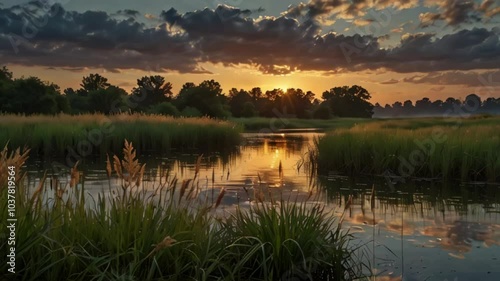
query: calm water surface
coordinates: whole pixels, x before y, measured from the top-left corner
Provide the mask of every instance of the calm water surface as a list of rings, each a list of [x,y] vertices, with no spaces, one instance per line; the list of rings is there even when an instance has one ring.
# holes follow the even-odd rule
[[[347,211],[343,227],[349,230],[357,239],[355,243],[363,244],[365,257],[379,276],[375,280],[403,280],[426,280],[489,280],[500,281],[500,186],[481,183],[469,184],[417,181],[391,184],[382,177],[354,179],[333,174],[327,177],[310,176],[307,167],[307,152],[320,132],[289,132],[280,134],[245,134],[245,142],[231,155],[209,154],[202,158],[199,180],[201,194],[216,196],[222,186],[227,190],[223,201],[224,207],[229,210],[236,205],[248,205],[254,189],[264,190],[265,195],[288,200],[324,200],[340,216],[349,197],[353,198],[351,206]],[[157,178],[158,166],[169,170],[181,179],[193,178],[197,153],[179,153],[170,157],[139,156],[139,161],[148,167],[145,179],[153,185]],[[102,159],[93,163],[88,161],[82,164],[86,191],[90,194],[109,191],[109,182],[105,173],[105,164]],[[36,161],[27,166],[32,179],[41,177],[41,171],[48,166],[46,162]],[[110,183],[114,186],[120,185],[116,179]],[[376,192],[372,198],[372,186]]]

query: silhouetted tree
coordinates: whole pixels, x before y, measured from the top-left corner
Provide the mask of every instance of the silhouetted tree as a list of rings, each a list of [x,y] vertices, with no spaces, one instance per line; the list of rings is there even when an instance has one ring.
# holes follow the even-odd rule
[[[243,109],[241,115],[241,117],[247,117],[245,118],[258,116],[258,112],[255,107],[255,105],[251,102],[245,102],[243,105]]]
[[[284,93],[283,89],[272,89],[274,90],[269,90],[265,92],[265,96],[267,100],[271,101],[275,101],[280,98],[284,95]]]
[[[73,114],[78,114],[85,113],[89,112],[89,100],[87,94],[83,94],[84,91],[76,91],[72,88],[68,88],[63,91],[69,103],[71,108],[70,112]]]
[[[403,104],[401,102],[397,101],[393,103],[392,108],[392,114],[396,116],[399,116],[403,114]]]
[[[6,66],[3,66],[1,70],[0,68],[0,84],[2,81],[7,82],[12,82],[12,78],[13,76],[12,72],[9,71]]]
[[[447,113],[451,114],[453,111],[455,107],[460,107],[461,103],[458,99],[452,98],[450,97],[445,100],[442,105],[443,113]]]
[[[492,97],[488,97],[483,103],[483,105],[482,107],[485,112],[494,113],[500,113],[500,98],[496,99]]]
[[[181,115],[181,114],[177,108],[170,102],[163,102],[152,106],[148,113],[166,115],[172,116],[176,117]]]
[[[8,91],[0,93],[0,111],[11,113],[36,114],[36,113],[45,114],[54,114],[69,111],[69,104],[65,96],[62,96],[59,91],[59,87],[55,84],[41,81],[38,77],[31,77],[12,80],[8,86]],[[12,78],[6,78],[5,81]]]
[[[250,117],[254,116],[275,117],[279,114],[301,118],[317,118],[326,119],[334,117],[358,117],[369,118],[375,113],[376,117],[390,117],[428,115],[457,116],[465,111],[471,114],[483,113],[500,114],[500,98],[490,97],[483,101],[477,94],[470,94],[462,101],[451,97],[443,101],[439,100],[432,101],[426,97],[416,101],[414,106],[412,100],[407,100],[403,103],[397,101],[390,105],[381,106],[378,102],[374,107],[369,101],[372,97],[367,90],[360,86],[351,86],[335,87],[323,93],[321,102],[316,98],[313,92],[292,88],[286,90],[278,89],[269,90],[264,93],[260,88],[254,87],[250,91],[231,89],[227,96],[223,94],[220,84],[213,80],[207,80],[197,85],[193,83],[185,83],[176,97],[172,97],[172,85],[160,76],[145,76],[137,80],[137,87],[133,89],[132,95],[128,96],[125,90],[108,83],[108,79],[98,74],[91,74],[83,78],[79,89],[66,88],[62,95],[58,86],[52,83],[42,81],[36,77],[14,79],[12,73],[4,65],[0,70],[0,112],[32,114],[36,113],[51,114],[66,112],[72,113],[101,112],[106,114],[128,110],[127,104],[136,111],[177,116],[206,116],[226,118],[232,115],[236,117]]]
[[[261,88],[257,87],[253,87],[249,93],[252,98],[254,102],[261,98],[263,94]]]
[[[429,98],[425,97],[420,100],[417,100],[415,104],[415,110],[419,112],[421,114],[425,114],[429,113],[431,106],[432,103],[431,102]]]
[[[465,98],[464,103],[464,109],[467,111],[479,111],[480,108],[482,104],[481,98],[478,95],[474,94],[470,94]]]
[[[431,113],[434,114],[440,114],[438,113],[442,112],[443,101],[438,99],[438,100],[433,101],[431,105]]]
[[[411,100],[407,100],[403,103],[403,107],[406,112],[412,111],[414,108],[413,104]]]
[[[123,89],[116,86],[111,85],[105,89],[100,89],[90,92],[88,98],[88,103],[90,108],[92,112],[97,112],[105,114],[119,113],[124,110],[125,103],[125,99],[127,96],[127,92]]]
[[[290,115],[294,115],[298,118],[308,118],[311,116],[312,102],[314,99],[314,94],[310,90],[306,93],[301,89],[288,88],[284,95],[279,96],[280,108],[288,114]]]
[[[145,76],[137,80],[137,87],[132,90],[132,94],[136,96],[135,100],[138,104],[137,110],[142,111],[147,111],[153,106],[161,103],[168,102],[172,101],[172,85],[170,82],[166,82],[164,77],[158,75],[154,76]]]
[[[246,104],[249,103],[253,105],[252,100],[253,100],[250,94],[242,89],[238,91],[236,88],[232,88],[229,92],[229,103],[230,109],[232,116],[237,117],[243,117],[245,108],[246,107],[250,106]],[[245,112],[248,114],[249,112]]]
[[[4,65],[3,67],[0,71],[0,100],[2,104],[4,104],[4,106],[2,106],[0,103],[0,107],[2,107],[6,106],[4,103],[8,103],[8,100],[6,99],[8,94],[11,89],[13,83],[12,82],[12,72],[10,72]]]
[[[227,103],[227,97],[222,94],[222,89],[219,83],[213,80],[206,80],[196,86],[192,83],[185,83],[178,95],[174,100],[174,104],[182,111],[187,108],[194,108],[203,115],[206,115],[211,117],[226,118],[230,116]]]
[[[355,85],[350,87],[348,86],[336,87],[324,92],[322,97],[330,106],[334,115],[340,117],[352,117],[371,118],[373,114],[373,105],[369,101],[371,96],[367,90],[360,86]]]
[[[313,118],[316,119],[329,119],[333,117],[333,115],[331,107],[328,103],[324,102],[316,106],[315,110],[313,112]]]
[[[82,82],[80,85],[84,91],[88,94],[90,92],[105,89],[111,85],[108,83],[108,79],[104,77],[99,74],[91,74],[88,76],[83,77]]]
[[[377,106],[375,107],[376,117],[386,117],[409,116],[419,116],[423,115],[430,116],[463,116],[464,112],[468,114],[500,114],[500,99],[493,98],[489,98],[483,102],[481,102],[481,98],[475,94],[471,94],[467,96],[463,102],[458,99],[450,97],[444,101],[440,100],[431,101],[429,98],[424,98],[416,101],[416,105],[413,109],[411,100],[405,101],[403,107],[402,114],[400,114],[394,110],[398,107],[396,102],[392,107],[388,106],[384,108]]]
[[[262,94],[260,98],[256,101],[257,109],[259,113],[259,116],[266,117],[276,117],[277,112],[281,114],[286,114],[285,110],[282,106],[282,102],[281,100],[285,92],[281,89],[272,89],[274,90],[269,90]]]

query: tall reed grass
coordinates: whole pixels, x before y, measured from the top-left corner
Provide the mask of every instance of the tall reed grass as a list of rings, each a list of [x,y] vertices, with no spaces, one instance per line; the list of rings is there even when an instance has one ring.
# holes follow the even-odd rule
[[[8,280],[231,280],[289,280],[294,277],[303,280],[354,280],[362,277],[363,264],[356,257],[357,249],[350,246],[351,236],[340,229],[341,218],[336,219],[318,203],[277,202],[273,205],[265,202],[257,203],[249,209],[240,209],[228,214],[218,209],[225,192],[221,190],[214,203],[199,196],[198,173],[191,179],[184,180],[179,185],[177,177],[163,171],[159,172],[160,179],[153,188],[148,188],[141,182],[145,167],[136,158],[136,152],[131,143],[126,141],[122,157],[114,156],[108,157],[106,171],[110,178],[117,177],[122,183],[121,188],[100,194],[95,198],[85,197],[85,185],[81,179],[77,164],[71,170],[71,179],[67,184],[52,178],[51,184],[45,184],[44,179],[36,186],[26,186],[26,181],[19,181],[17,189],[17,241],[16,274],[7,275]],[[2,174],[7,163],[23,164],[26,155],[20,152],[11,153],[5,148],[1,154]],[[0,220],[7,221],[6,183],[0,181]],[[5,238],[0,243],[2,252],[6,252],[7,244]],[[7,272],[7,264],[2,263],[0,270]]]
[[[474,119],[437,119],[396,120],[382,121],[374,123],[358,125],[349,129],[340,129],[329,133],[317,140],[315,150],[312,152],[320,173],[337,172],[353,175],[367,174],[372,175],[388,174],[405,177],[417,177],[447,179],[460,179],[464,181],[475,181],[479,180],[500,181],[500,118]]]
[[[176,118],[159,115],[127,114],[108,116],[99,114],[71,115],[61,115],[53,116],[42,116],[0,115],[0,146],[4,146],[8,142],[10,147],[29,146],[33,153],[47,155],[86,154],[88,150],[92,154],[99,154],[104,155],[109,152],[120,152],[124,138],[141,145],[137,146],[139,152],[153,151],[157,153],[166,153],[172,149],[226,150],[239,144],[242,127],[232,123],[208,118]]]

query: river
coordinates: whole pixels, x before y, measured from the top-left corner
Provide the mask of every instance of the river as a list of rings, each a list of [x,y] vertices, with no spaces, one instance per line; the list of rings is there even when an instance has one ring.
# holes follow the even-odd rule
[[[308,169],[308,149],[313,147],[315,138],[322,135],[317,132],[285,132],[276,134],[244,134],[245,139],[242,145],[229,155],[214,153],[203,156],[198,178],[203,190],[208,194],[223,187],[227,190],[222,205],[229,210],[232,206],[249,204],[250,191],[256,188],[267,190],[266,195],[285,200],[320,200],[328,202],[329,206],[339,217],[351,195],[352,203],[346,212],[343,227],[357,238],[353,243],[363,245],[364,257],[377,275],[375,280],[404,280],[500,280],[500,185],[481,183],[432,182],[421,180],[396,181],[382,177],[367,176],[354,179],[333,173],[327,176],[311,175]],[[182,179],[193,178],[195,171],[195,165],[198,154],[184,152],[162,157],[138,155],[139,161],[147,165],[145,181],[153,182],[157,180],[157,167],[163,167]],[[86,191],[90,194],[109,191],[109,183],[105,170],[105,162],[101,160],[83,162],[80,169],[83,173]],[[51,162],[35,160],[28,163],[29,179],[41,179],[43,170],[49,168]],[[118,180],[112,180],[111,185],[119,185]]]

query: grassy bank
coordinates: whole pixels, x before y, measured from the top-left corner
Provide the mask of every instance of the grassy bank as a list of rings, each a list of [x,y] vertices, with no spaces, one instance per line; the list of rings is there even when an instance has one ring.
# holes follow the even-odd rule
[[[230,121],[244,127],[245,131],[249,131],[253,132],[263,130],[274,132],[276,132],[282,129],[303,129],[314,128],[328,130],[326,129],[345,128],[349,128],[357,124],[374,121],[372,119],[352,118],[338,118],[326,120],[314,119],[304,119],[280,117],[272,118],[255,117],[251,118],[234,118]]]
[[[120,151],[124,138],[141,145],[137,147],[139,152],[152,151],[159,153],[168,152],[171,148],[182,149],[224,150],[233,147],[239,143],[242,128],[232,123],[206,118],[175,118],[163,116],[151,115],[128,114],[109,116],[98,114],[88,114],[86,115],[28,116],[4,115],[0,116],[0,144],[2,148],[8,141],[10,147],[21,147],[25,145],[31,148],[32,153],[49,155],[86,154],[95,154]]]
[[[2,171],[0,179],[0,220],[7,221],[8,207],[7,200],[7,167],[13,165],[17,171],[16,204],[16,274],[8,273],[9,264],[3,263],[0,267],[9,280],[290,280],[297,278],[304,280],[358,280],[363,266],[355,257],[356,250],[349,244],[351,236],[340,230],[341,218],[337,219],[318,203],[306,203],[298,204],[283,201],[274,206],[265,202],[255,203],[248,209],[239,209],[231,213],[221,212],[219,205],[224,195],[223,189],[212,204],[197,197],[197,175],[179,185],[175,177],[166,173],[160,173],[161,180],[152,188],[145,189],[141,180],[145,167],[136,161],[133,146],[126,145],[123,158],[110,158],[107,167],[108,176],[120,178],[122,187],[100,195],[87,203],[85,199],[85,187],[80,181],[77,166],[72,169],[70,182],[64,185],[56,177],[46,184],[42,183],[34,187],[27,187],[19,170],[26,158],[26,154],[1,152],[0,157],[0,167]],[[8,253],[7,238],[0,242],[2,253]]]
[[[318,141],[316,145],[315,158],[320,172],[325,173],[333,171],[354,175],[365,174],[375,174],[380,175],[388,172],[392,175],[406,177],[418,177],[448,179],[500,181],[500,117],[491,117],[481,118],[442,119],[434,118],[378,121],[374,123],[358,125],[352,128],[332,131]]]

